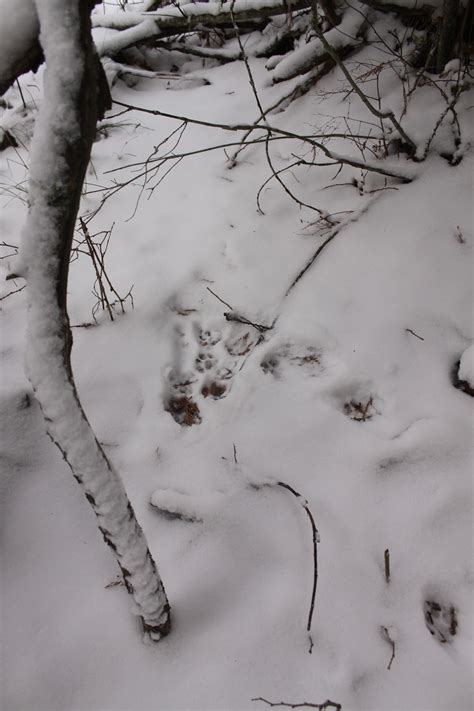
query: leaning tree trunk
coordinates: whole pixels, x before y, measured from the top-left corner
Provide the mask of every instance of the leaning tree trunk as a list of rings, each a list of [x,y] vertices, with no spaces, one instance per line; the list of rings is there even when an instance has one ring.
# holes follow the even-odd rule
[[[99,74],[101,68],[92,45],[89,2],[81,0],[36,0],[40,29],[40,40],[46,63],[44,99],[36,124],[31,156],[29,196],[30,208],[22,240],[21,258],[27,278],[28,330],[27,341],[27,373],[46,421],[49,435],[59,448],[84,492],[98,519],[99,528],[118,561],[127,588],[134,598],[136,612],[141,618],[146,636],[156,642],[170,630],[170,608],[159,574],[120,478],[109,463],[90,426],[79,401],[71,369],[70,354],[72,343],[66,300],[70,251],[82,188],[99,115]]]

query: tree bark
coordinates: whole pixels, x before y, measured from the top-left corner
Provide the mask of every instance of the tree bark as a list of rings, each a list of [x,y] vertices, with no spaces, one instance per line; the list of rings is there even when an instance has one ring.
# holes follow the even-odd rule
[[[27,373],[46,421],[48,433],[59,448],[97,516],[99,528],[118,561],[127,589],[134,599],[136,612],[141,618],[145,635],[155,642],[170,631],[170,613],[168,601],[155,564],[122,483],[95,437],[80,403],[73,378],[70,358],[72,339],[67,310],[67,287],[70,251],[83,183],[95,134],[105,84],[100,85],[101,66],[93,48],[89,4],[80,0],[36,0],[40,29],[40,40],[46,61],[45,97],[37,119],[31,154],[29,197],[30,209],[22,237],[21,258],[26,268],[28,317],[27,350]]]
[[[443,14],[441,19],[437,46],[436,63],[436,69],[437,73],[441,73],[448,62],[455,56],[458,45],[460,29],[460,5],[459,0],[444,0],[443,7]]]

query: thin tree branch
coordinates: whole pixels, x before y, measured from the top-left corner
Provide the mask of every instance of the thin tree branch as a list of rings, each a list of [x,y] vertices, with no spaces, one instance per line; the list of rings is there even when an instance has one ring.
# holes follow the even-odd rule
[[[313,581],[307,625],[307,630],[309,634],[310,642],[310,647],[309,651],[311,654],[313,645],[311,634],[312,618],[313,618],[318,576],[318,554],[317,545],[319,541],[319,534],[315,524],[314,518],[308,504],[307,500],[302,497],[300,493],[291,486],[284,482],[279,481],[278,485],[287,490],[295,496],[305,511],[309,519],[312,531],[313,551]]]
[[[342,705],[338,703],[328,700],[319,704],[310,702],[293,703],[280,701],[281,702],[272,702],[262,697],[252,698],[252,701],[260,701],[271,707],[285,707],[293,709],[306,708],[316,709],[319,711],[326,711],[331,708],[337,711],[342,711]]]

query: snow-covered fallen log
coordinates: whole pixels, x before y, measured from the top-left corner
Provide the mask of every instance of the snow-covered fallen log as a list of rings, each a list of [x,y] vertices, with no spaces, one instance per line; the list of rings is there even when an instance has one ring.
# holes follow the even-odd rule
[[[274,69],[271,76],[274,83],[284,81],[305,73],[328,60],[329,54],[320,39],[316,38],[281,60]],[[346,12],[340,24],[324,34],[327,40],[335,50],[343,54],[359,45],[362,40],[358,36],[365,21],[365,15],[356,9],[349,8]]]
[[[107,30],[107,33],[96,33],[96,42],[100,56],[112,56],[129,47],[155,39],[194,31],[203,26],[221,27],[232,24],[233,16],[237,24],[252,21],[260,21],[277,15],[308,8],[309,0],[241,0],[237,0],[232,8],[231,2],[194,3],[178,7],[170,5],[157,12],[149,13],[114,13],[102,15],[97,13],[93,15],[93,27]]]

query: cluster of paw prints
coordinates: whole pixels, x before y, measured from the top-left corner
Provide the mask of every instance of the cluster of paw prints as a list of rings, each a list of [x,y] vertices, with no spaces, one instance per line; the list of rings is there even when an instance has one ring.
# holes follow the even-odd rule
[[[187,339],[184,333],[178,333],[179,343],[177,347],[180,352],[175,366],[168,375],[164,407],[180,425],[189,426],[201,423],[202,419],[199,403],[200,399],[220,400],[229,393],[234,376],[240,369],[259,341],[261,335],[251,327],[240,324],[232,324],[225,335],[221,331],[204,329],[199,325],[195,325],[191,334]],[[188,367],[182,367],[181,363],[187,363]]]
[[[228,324],[225,331],[205,329],[198,322],[188,331],[176,331],[174,366],[166,377],[164,407],[178,424],[188,427],[202,422],[202,401],[222,400],[229,394],[234,379],[256,347],[263,341],[262,334],[252,326],[240,323]],[[313,345],[286,342],[268,350],[260,362],[261,372],[277,380],[283,380],[296,370],[305,377],[311,378],[320,375],[325,368],[322,350]],[[375,403],[376,398],[367,388],[349,387],[345,385],[337,399],[344,415],[356,422],[366,422],[379,413]]]

